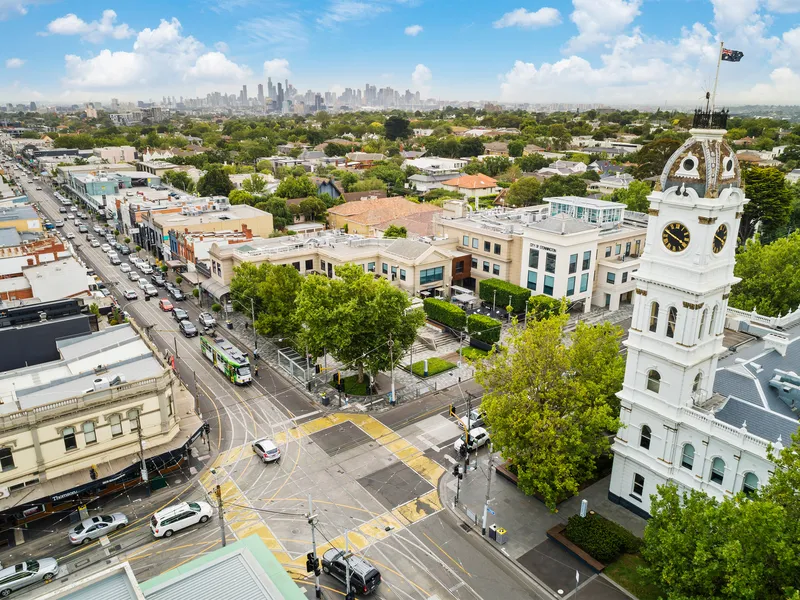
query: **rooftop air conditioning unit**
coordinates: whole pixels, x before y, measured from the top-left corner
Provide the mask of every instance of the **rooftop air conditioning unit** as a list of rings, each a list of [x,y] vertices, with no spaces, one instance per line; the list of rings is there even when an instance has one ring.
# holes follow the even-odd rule
[[[110,383],[108,378],[103,377],[101,378],[97,378],[93,380],[93,390],[96,391],[110,388]]]
[[[115,374],[111,380],[110,383],[111,386],[116,386],[125,384],[127,381],[125,375],[121,374]]]

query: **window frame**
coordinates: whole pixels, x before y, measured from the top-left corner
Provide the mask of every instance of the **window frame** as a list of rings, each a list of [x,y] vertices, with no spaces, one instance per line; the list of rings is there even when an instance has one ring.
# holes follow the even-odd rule
[[[678,311],[675,306],[671,306],[668,311],[666,335],[667,338],[674,339],[676,331],[677,325]]]
[[[526,288],[536,292],[537,287],[538,277],[538,272],[533,270],[529,270],[528,273],[527,284]],[[531,286],[532,283],[532,288]]]
[[[0,471],[4,472],[12,470],[16,468],[13,455],[13,449],[7,446],[2,446],[0,449]],[[10,466],[3,463],[9,461],[10,461]]]
[[[590,273],[584,273],[581,275],[580,286],[580,293],[583,293],[588,291],[588,286]]]
[[[657,301],[653,301],[650,305],[650,309],[649,322],[648,328],[650,332],[657,333],[658,327],[658,322],[660,309],[660,305]]]
[[[567,285],[566,296],[573,296],[575,293],[576,276],[572,275],[567,280]]]
[[[760,479],[754,472],[750,471],[744,474],[742,481],[742,486],[741,490],[745,495],[749,497],[757,492],[760,486]],[[755,478],[755,486],[748,484],[748,479],[749,475]]]
[[[557,266],[557,255],[554,253],[546,252],[545,257],[545,272],[548,273],[555,274]]]
[[[592,252],[590,251],[584,251],[583,256],[582,269],[580,270],[584,271],[589,270],[591,266],[591,262]]]
[[[539,249],[529,249],[529,257],[528,264],[529,268],[538,270],[538,266],[540,258],[540,253]]]
[[[545,275],[543,289],[542,288],[543,293],[552,297],[553,296],[555,280],[553,275]],[[549,292],[547,291],[549,287]]]
[[[469,247],[470,245],[470,236],[468,235],[463,235],[462,238],[462,246]]]
[[[638,473],[634,473],[633,483],[632,488],[632,495],[640,499],[642,498],[644,490],[645,482],[645,477]],[[636,490],[638,486],[638,491]]]
[[[650,369],[647,373],[647,380],[646,389],[657,394],[660,393],[660,389],[661,379],[660,373],[655,369]]]
[[[495,276],[499,277],[500,275],[500,265],[493,263],[492,266],[492,272],[493,276]]]
[[[693,444],[687,442],[683,445],[681,455],[681,467],[693,471],[693,465],[695,457],[695,449]],[[689,457],[687,454],[687,448],[691,448],[691,454]]]
[[[577,272],[578,260],[578,253],[570,254],[569,261],[568,274],[573,274]]]
[[[77,435],[74,427],[70,426],[62,429],[62,439],[64,442],[66,452],[67,451],[74,450],[78,448],[77,439]],[[71,439],[71,448],[67,441],[68,439]]]
[[[130,432],[137,431],[141,425],[141,414],[138,408],[129,409],[126,413],[126,417],[129,422]],[[131,417],[132,413],[135,414],[135,417]]]
[[[124,434],[121,416],[118,414],[113,414],[108,417],[108,421],[112,437],[117,437]],[[118,431],[115,433],[115,427],[118,427]],[[114,422],[116,419],[116,423]]]
[[[613,285],[615,284],[615,281],[616,273],[612,271],[608,271],[607,274],[606,283]]]
[[[87,421],[82,424],[81,428],[84,438],[84,443],[88,445],[97,443],[97,435],[96,426],[94,421]],[[90,426],[90,430],[87,432],[87,425]],[[92,439],[89,438],[90,434]]]
[[[482,271],[487,273],[490,272],[490,265],[489,261],[483,261],[482,264]]]
[[[496,255],[501,255],[501,244],[498,243],[494,243],[493,246],[493,253]]]
[[[487,240],[484,240],[484,244],[483,251],[490,254],[492,246],[492,242]]]
[[[717,456],[712,459],[709,472],[709,482],[714,483],[718,485],[723,485],[724,481],[725,472],[726,466],[725,461],[719,456]],[[717,466],[718,462],[721,463],[722,467],[721,474],[715,467]]]
[[[647,425],[642,425],[640,432],[639,446],[645,450],[649,450],[652,442],[652,429]]]

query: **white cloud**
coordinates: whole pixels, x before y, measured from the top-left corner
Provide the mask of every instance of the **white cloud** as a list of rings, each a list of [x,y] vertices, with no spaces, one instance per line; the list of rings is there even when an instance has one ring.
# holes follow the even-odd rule
[[[396,5],[407,4],[413,4],[416,0],[330,0],[327,9],[316,21],[322,27],[334,28],[344,23],[355,21],[364,21],[372,18],[379,14],[389,11]]]
[[[759,0],[711,0],[714,12],[714,25],[720,31],[724,32],[731,31],[753,19],[759,7]]]
[[[743,104],[796,104],[800,93],[800,74],[788,67],[781,67],[772,71],[769,76],[769,82],[758,83],[749,89],[734,95],[736,101]]]
[[[308,41],[308,36],[305,25],[300,15],[296,14],[285,14],[279,17],[270,17],[251,19],[242,22],[237,25],[237,29],[247,35],[252,43],[259,45],[266,45],[277,49],[289,51],[304,47]]]
[[[412,36],[416,36],[423,31],[423,26],[416,24],[406,27],[404,30],[405,35]]]
[[[6,20],[13,17],[26,15],[28,11],[28,6],[45,3],[48,0],[0,0],[0,21]]]
[[[430,94],[430,83],[432,79],[432,73],[430,69],[423,64],[417,64],[411,76],[412,86],[424,97]]]
[[[269,77],[273,77],[277,79],[287,79],[291,74],[288,60],[281,58],[276,58],[271,60],[265,61],[263,66],[264,76]]]
[[[795,13],[800,12],[800,0],[766,0],[766,6],[767,10],[780,13]]]
[[[245,66],[241,66],[230,60],[222,52],[209,52],[198,57],[194,65],[188,69],[184,77],[185,80],[190,80],[215,82],[232,82],[236,83],[241,82],[246,78],[251,75],[250,69]]]
[[[117,14],[111,9],[103,11],[101,19],[90,22],[86,22],[73,13],[68,14],[49,23],[47,27],[47,33],[55,35],[76,35],[87,41],[94,43],[99,43],[108,37],[118,40],[133,37],[137,33],[126,24],[115,25]]]
[[[569,16],[578,28],[578,35],[569,40],[565,49],[566,52],[577,52],[611,40],[613,35],[623,31],[640,13],[641,0],[573,0],[574,12]]]
[[[535,29],[553,26],[561,23],[561,17],[560,13],[557,9],[549,7],[543,7],[536,11],[530,12],[523,8],[519,8],[505,14],[493,24],[495,28],[515,27],[519,27],[527,29]]]
[[[230,51],[229,48],[228,44],[224,42],[218,42],[214,44],[214,48],[218,51],[223,53],[227,53]]]
[[[22,59],[14,57],[16,58],[10,58],[5,61],[5,67],[8,69],[16,69],[22,67],[26,61]]]

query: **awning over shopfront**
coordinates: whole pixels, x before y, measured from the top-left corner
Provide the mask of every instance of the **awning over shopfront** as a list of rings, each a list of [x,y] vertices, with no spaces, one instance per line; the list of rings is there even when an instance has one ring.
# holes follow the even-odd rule
[[[219,300],[230,293],[230,287],[220,283],[212,279],[204,281],[200,284],[202,289],[206,291],[211,296]]]
[[[164,263],[171,269],[181,269],[185,268],[185,263],[179,260],[168,260]]]

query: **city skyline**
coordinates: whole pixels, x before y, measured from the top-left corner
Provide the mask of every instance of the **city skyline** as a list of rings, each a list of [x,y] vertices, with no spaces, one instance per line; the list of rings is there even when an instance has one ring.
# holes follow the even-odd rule
[[[299,92],[342,93],[347,87],[364,90],[364,83],[420,93],[422,99],[543,103],[643,104],[668,106],[696,104],[712,85],[720,41],[746,55],[741,64],[723,64],[720,92],[728,104],[789,104],[800,95],[800,3],[789,0],[719,0],[652,3],[641,0],[554,0],[543,6],[501,1],[489,5],[475,1],[459,4],[458,9],[426,0],[328,0],[322,5],[300,0],[265,9],[252,0],[204,0],[196,7],[180,1],[157,3],[145,0],[135,9],[112,10],[100,2],[22,0],[0,3],[0,31],[8,42],[0,58],[5,85],[3,102],[79,103],[117,98],[127,101],[171,95],[197,97],[247,86],[252,97],[259,84],[291,78]]]

